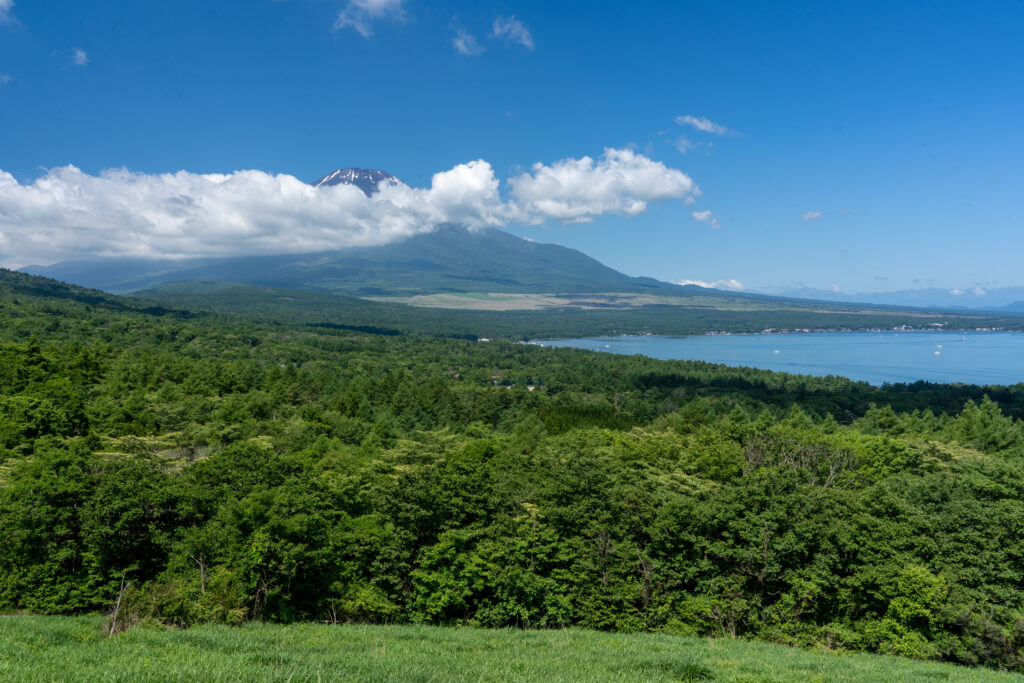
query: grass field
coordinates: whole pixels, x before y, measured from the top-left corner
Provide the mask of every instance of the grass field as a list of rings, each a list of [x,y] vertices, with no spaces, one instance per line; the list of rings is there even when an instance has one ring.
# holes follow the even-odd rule
[[[255,624],[242,627],[200,627],[181,631],[140,628],[108,638],[102,632],[104,621],[101,617],[0,617],[0,680],[29,681],[535,681],[1024,681],[1022,676],[879,656],[813,652],[760,643],[686,638],[650,634],[624,635],[575,630],[553,631],[504,631],[416,626],[339,626],[300,624],[286,626]]]
[[[464,292],[378,296],[365,296],[366,300],[379,302],[404,304],[422,308],[487,311],[536,311],[553,309],[562,310],[635,310],[647,306],[671,306],[681,309],[742,312],[761,311],[797,311],[816,314],[829,314],[842,313],[865,316],[890,316],[897,312],[910,322],[918,318],[933,318],[937,312],[918,308],[873,306],[848,303],[772,298],[718,296],[712,291],[707,295],[672,296],[665,294],[652,294],[621,292],[595,293],[530,293]],[[971,311],[965,310],[959,313],[971,317]]]
[[[661,294],[613,293],[564,294],[459,292],[451,293],[418,294],[407,296],[371,296],[366,298],[374,301],[398,303],[431,308],[497,311],[563,309],[577,309],[581,310],[604,309],[626,310],[651,305],[667,305],[685,308],[698,308],[720,310],[769,310],[778,306],[768,301],[760,301],[756,299],[736,299],[712,295],[679,297]],[[815,311],[814,305],[804,303],[795,307]]]

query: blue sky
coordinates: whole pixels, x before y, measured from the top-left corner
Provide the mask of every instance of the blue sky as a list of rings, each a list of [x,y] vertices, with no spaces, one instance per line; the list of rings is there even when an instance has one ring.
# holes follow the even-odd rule
[[[1024,285],[1020,271],[1024,122],[1024,4],[1017,2],[701,2],[471,3],[404,0],[318,0],[160,3],[0,0],[0,167],[23,186],[35,182],[50,169],[72,164],[88,176],[119,167],[139,174],[222,173],[252,168],[311,180],[341,165],[383,168],[416,187],[430,187],[432,175],[481,158],[489,163],[506,199],[509,179],[564,159],[600,158],[606,148],[625,149],[688,177],[701,191],[650,196],[644,212],[622,210],[620,204],[588,215],[589,223],[565,223],[543,210],[519,221],[507,211],[501,225],[516,234],[575,247],[626,273],[670,280],[737,281],[749,289],[807,286],[857,292],[932,286],[954,288]],[[8,225],[7,261],[18,262],[17,226]]]

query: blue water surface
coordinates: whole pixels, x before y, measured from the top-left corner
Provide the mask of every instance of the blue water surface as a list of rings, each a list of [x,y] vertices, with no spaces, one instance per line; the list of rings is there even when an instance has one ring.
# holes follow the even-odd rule
[[[875,384],[919,381],[1004,385],[1024,382],[1024,332],[849,332],[844,333],[770,334],[746,335],[604,337],[545,341],[539,344],[550,347],[568,347],[624,354],[639,354],[660,359],[698,360],[736,366],[746,366],[797,374],[842,376]]]

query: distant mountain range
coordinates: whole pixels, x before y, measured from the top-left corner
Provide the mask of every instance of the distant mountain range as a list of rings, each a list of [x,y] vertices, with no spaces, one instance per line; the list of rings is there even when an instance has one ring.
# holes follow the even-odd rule
[[[986,289],[955,289],[929,288],[900,290],[891,292],[846,294],[838,291],[803,287],[777,292],[773,295],[786,297],[841,302],[900,306],[929,307],[948,310],[963,309],[1011,312],[1024,312],[1024,287],[1010,287]]]

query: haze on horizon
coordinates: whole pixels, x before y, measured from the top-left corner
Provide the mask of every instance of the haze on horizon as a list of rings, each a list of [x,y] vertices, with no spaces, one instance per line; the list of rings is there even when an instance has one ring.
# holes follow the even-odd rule
[[[412,0],[362,0],[151,4],[0,1],[0,263],[16,266],[87,256],[177,257],[307,251],[401,239],[448,222],[505,229],[523,237],[573,247],[627,274],[751,291],[785,292],[802,287],[851,293],[936,288],[971,294],[1024,284],[1019,274],[1022,133],[1024,57],[1018,47],[1024,6],[1009,2],[887,5],[791,3],[750,8],[748,3],[682,4],[423,3]],[[384,169],[410,184],[367,198],[352,187],[312,189],[306,182],[342,165]]]

